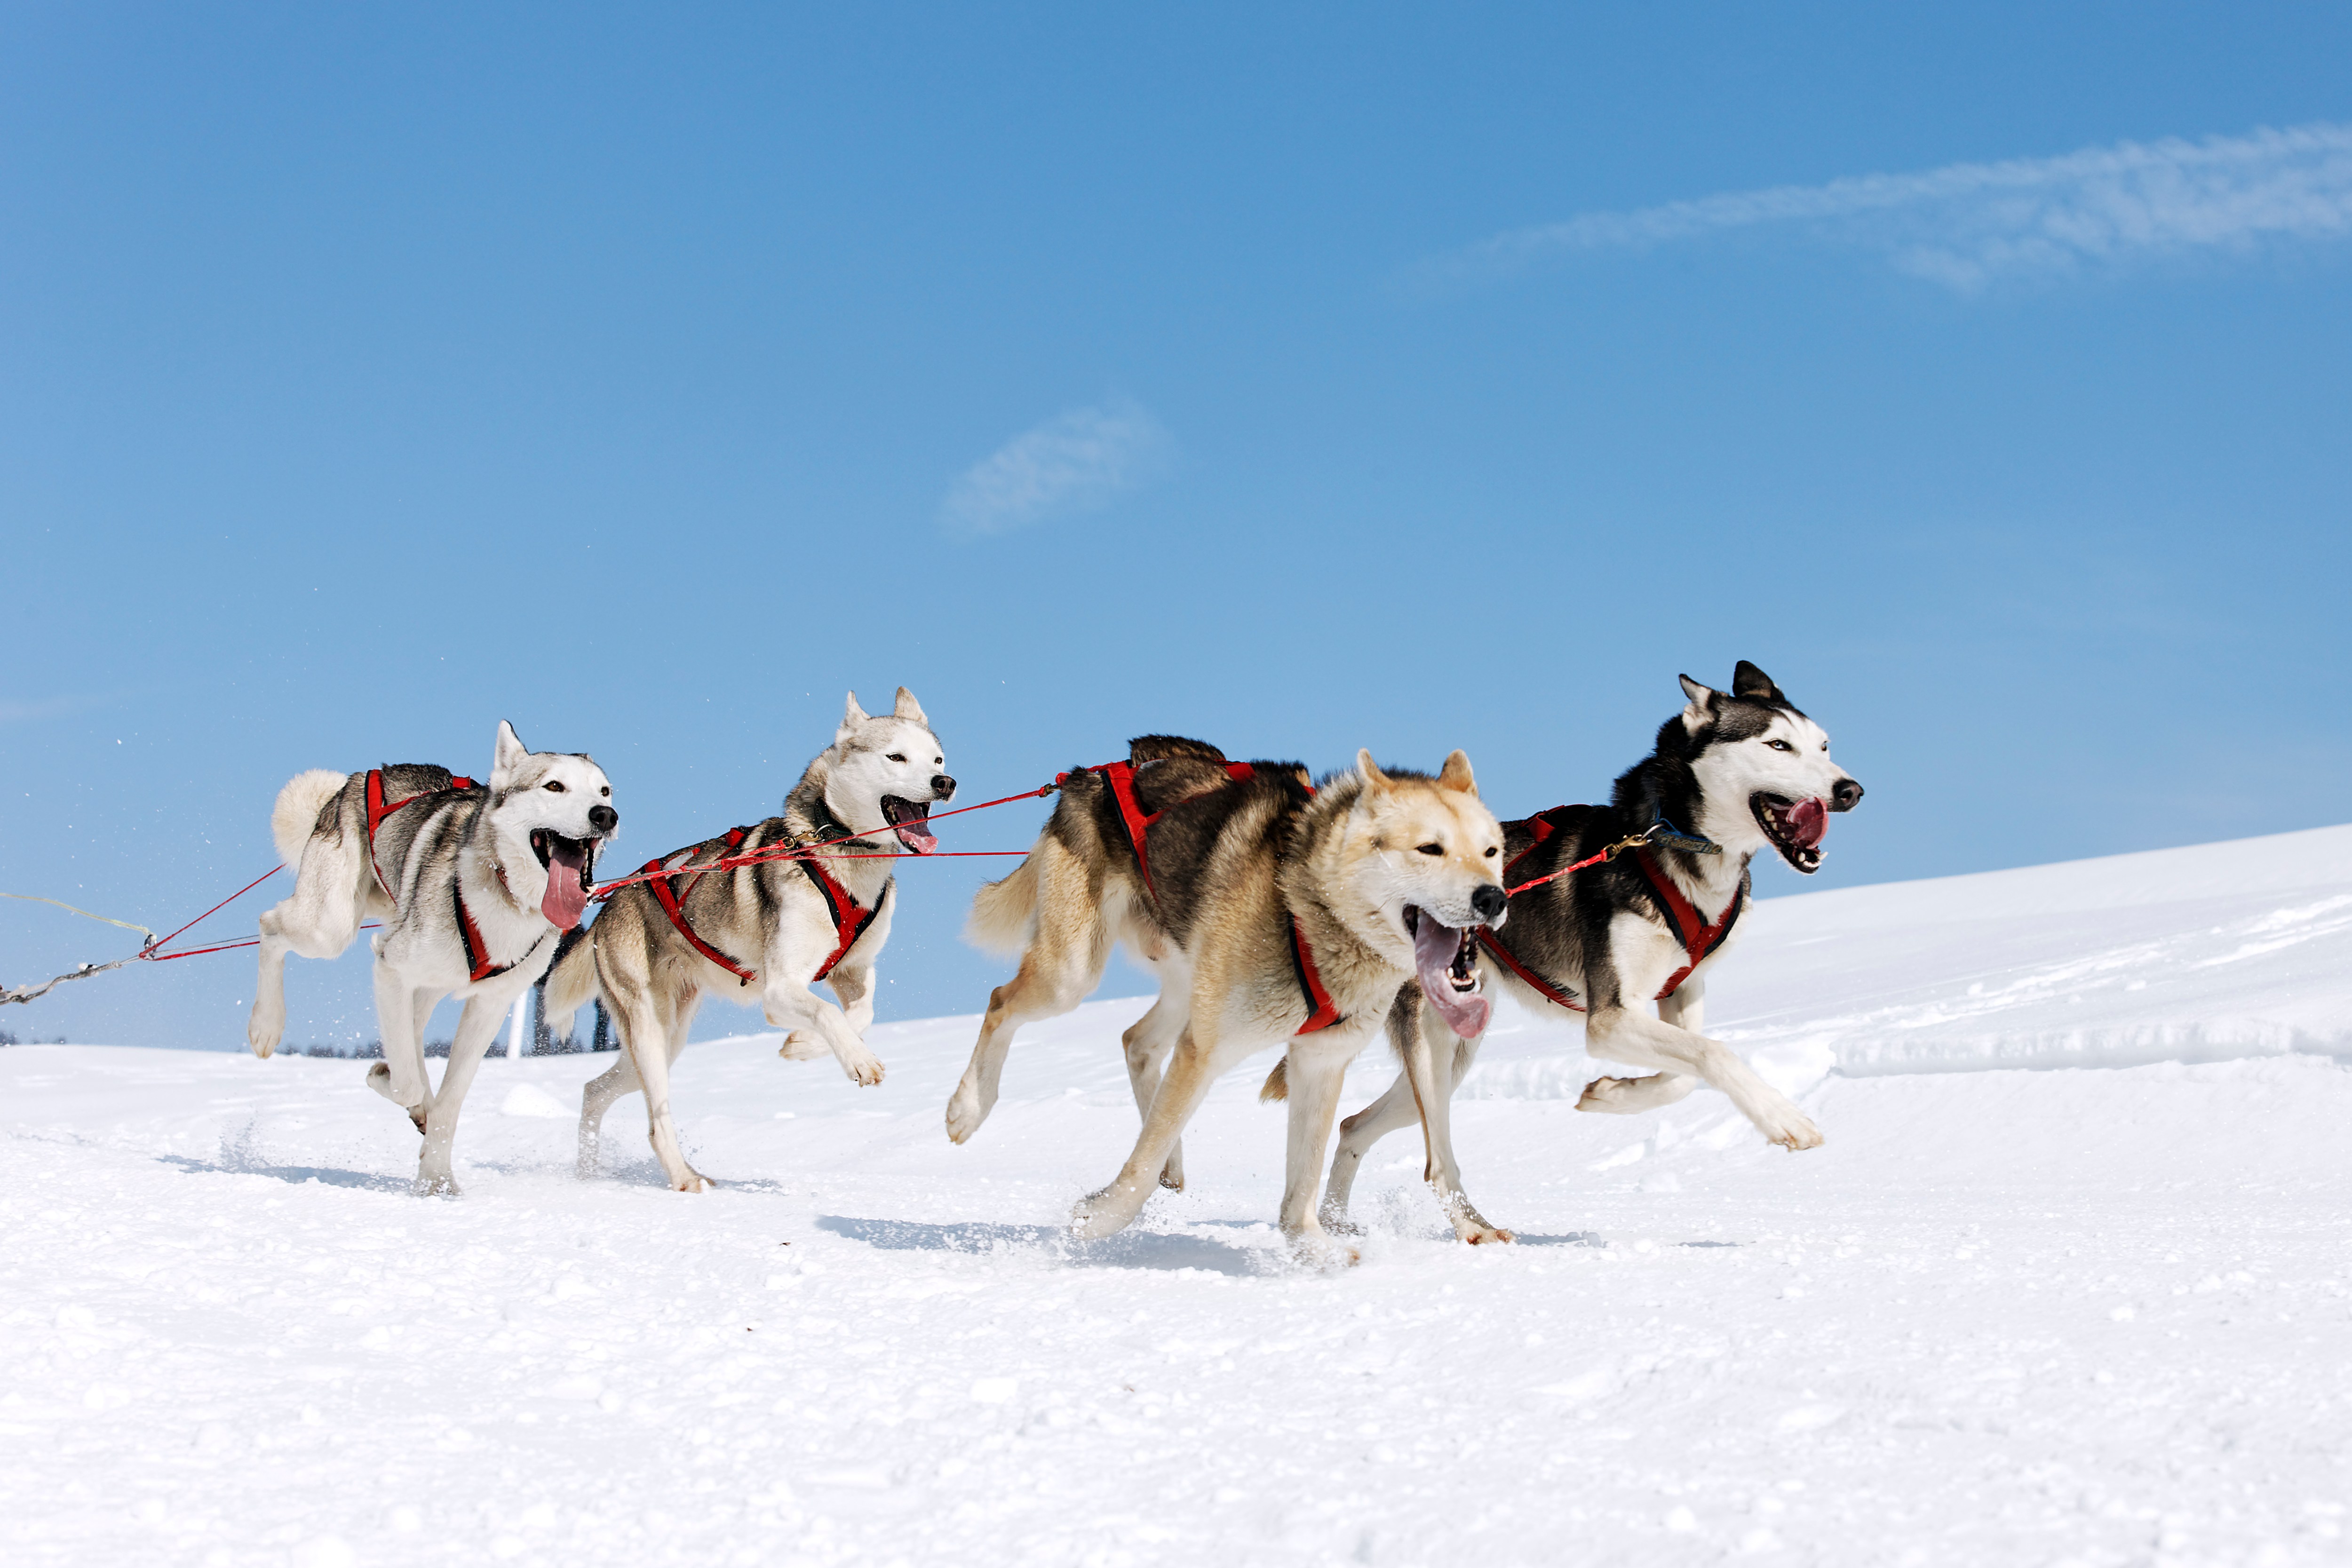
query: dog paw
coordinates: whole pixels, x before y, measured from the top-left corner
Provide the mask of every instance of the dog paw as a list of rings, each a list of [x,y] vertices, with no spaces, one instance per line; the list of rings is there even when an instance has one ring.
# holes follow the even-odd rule
[[[1577,1110],[1614,1114],[1631,1114],[1643,1108],[1633,1102],[1641,1079],[1602,1076],[1588,1085],[1575,1106]]]
[[[1326,1208],[1318,1213],[1318,1222],[1324,1231],[1329,1234],[1360,1237],[1366,1234],[1365,1227],[1344,1210]]]
[[[1510,1243],[1516,1240],[1515,1234],[1479,1219],[1473,1225],[1465,1226],[1456,1223],[1457,1237],[1465,1244],[1475,1246],[1494,1243]]]
[[[462,1195],[462,1190],[452,1175],[446,1173],[420,1173],[414,1182],[412,1189],[415,1195],[423,1196],[458,1197]]]
[[[843,1058],[842,1065],[846,1075],[862,1087],[872,1087],[879,1084],[884,1078],[885,1068],[880,1059],[867,1052],[856,1056]]]
[[[708,1192],[713,1189],[714,1185],[708,1178],[689,1168],[682,1177],[674,1177],[671,1183],[673,1190],[684,1194],[697,1194]]]
[[[797,1061],[817,1059],[827,1054],[827,1048],[824,1041],[811,1031],[794,1030],[785,1036],[778,1053],[782,1059]]]
[[[1826,1140],[1810,1119],[1792,1109],[1764,1129],[1769,1142],[1792,1152],[1821,1147]]]
[[[1290,1249],[1296,1260],[1309,1267],[1323,1269],[1351,1268],[1360,1263],[1362,1255],[1359,1247],[1349,1243],[1335,1239],[1319,1228],[1297,1233],[1291,1237]]]
[[[945,1115],[946,1133],[953,1143],[961,1144],[968,1141],[979,1129],[987,1118],[989,1108],[982,1102],[979,1091],[970,1084],[960,1084],[948,1105]]]
[[[256,1057],[266,1059],[272,1057],[283,1036],[284,1019],[282,1010],[274,1016],[266,1016],[257,1006],[248,1024],[247,1034],[248,1044]]]
[[[1141,1206],[1139,1202],[1130,1202],[1114,1187],[1087,1195],[1073,1207],[1070,1224],[1071,1234],[1078,1239],[1099,1239],[1116,1234],[1130,1223]]]

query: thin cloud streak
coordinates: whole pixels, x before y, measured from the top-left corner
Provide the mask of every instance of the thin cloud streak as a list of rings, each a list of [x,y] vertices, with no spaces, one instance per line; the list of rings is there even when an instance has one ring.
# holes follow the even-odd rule
[[[952,531],[994,535],[1058,516],[1097,509],[1118,495],[1152,482],[1165,473],[1175,445],[1166,430],[1147,411],[1129,400],[1117,399],[1097,406],[1074,408],[1025,432],[957,478],[941,504],[941,521]]]
[[[1847,177],[1822,184],[1727,194],[1622,213],[1596,213],[1500,235],[1438,264],[1434,270],[1454,279],[1508,273],[1561,254],[1640,247],[1737,229],[1799,224],[1827,238],[1881,251],[1903,270],[1969,292],[2006,277],[2059,275],[2143,258],[2210,251],[2250,251],[2266,239],[2326,239],[2352,233],[2352,125],[2325,123],[2233,137],[2120,143],[2053,158],[1956,164],[1923,173]]]

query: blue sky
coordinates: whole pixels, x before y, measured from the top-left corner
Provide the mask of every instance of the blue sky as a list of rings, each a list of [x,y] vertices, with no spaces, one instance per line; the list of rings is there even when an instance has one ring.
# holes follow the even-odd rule
[[[2345,821],[2352,754],[2328,692],[2342,676],[2352,342],[2352,12],[2315,6],[1608,7],[772,8],[60,6],[0,11],[0,885],[167,928],[268,866],[268,805],[293,771],[426,759],[480,771],[503,716],[534,746],[592,751],[614,776],[627,864],[772,810],[855,687],[870,703],[913,686],[975,797],[1024,788],[1160,730],[1333,768],[1358,748],[1426,767],[1460,744],[1503,816],[1599,795],[1677,705],[1677,671],[1721,683],[1748,657],[1827,725],[1870,801],[1835,826],[1820,879],[1765,869],[1764,893],[1995,868]],[[121,972],[0,1015],[0,1028],[134,1043],[237,1046],[252,970],[242,953]],[[880,1014],[976,1012],[1003,969],[955,938],[981,860],[910,868]],[[291,1040],[372,1037],[363,950],[290,969]],[[123,952],[111,929],[0,902],[0,982]],[[1024,846],[1040,806],[965,817],[950,848]],[[236,935],[271,888],[204,929]],[[754,1023],[718,1006],[700,1033]]]

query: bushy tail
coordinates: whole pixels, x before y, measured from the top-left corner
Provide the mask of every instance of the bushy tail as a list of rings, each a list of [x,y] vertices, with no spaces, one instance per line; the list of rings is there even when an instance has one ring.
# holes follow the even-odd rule
[[[274,843],[284,864],[299,871],[304,849],[326,805],[344,788],[349,775],[327,770],[309,770],[294,777],[281,789],[272,811],[271,827]]]
[[[1024,952],[1035,931],[1037,889],[1034,853],[1005,879],[984,885],[975,897],[965,928],[966,940],[984,951],[1009,956]]]
[[[1261,1102],[1275,1102],[1287,1100],[1286,1057],[1277,1062],[1263,1086],[1259,1097]]]
[[[592,933],[583,935],[552,966],[545,983],[544,1014],[551,1037],[562,1040],[572,1034],[573,1016],[578,1008],[594,999],[600,989]]]

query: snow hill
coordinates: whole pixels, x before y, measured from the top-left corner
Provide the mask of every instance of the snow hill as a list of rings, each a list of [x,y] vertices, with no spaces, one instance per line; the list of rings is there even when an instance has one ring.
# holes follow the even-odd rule
[[[687,1198],[660,1186],[634,1098],[608,1121],[606,1174],[583,1184],[570,1170],[578,1085],[609,1057],[490,1061],[458,1139],[461,1201],[410,1197],[415,1136],[348,1063],[79,1046],[0,1050],[0,1558],[11,1563],[2336,1563],[2352,1545],[2352,826],[2222,845],[1764,902],[1712,992],[1713,1025],[1807,1105],[1827,1147],[1781,1154],[1705,1091],[1664,1115],[1614,1120],[1572,1110],[1590,1065],[1564,1019],[1504,1016],[1456,1120],[1470,1191],[1519,1246],[1456,1247],[1423,1192],[1413,1134],[1381,1145],[1358,1189],[1365,1261],[1328,1273],[1290,1264],[1269,1226],[1281,1175],[1282,1113],[1254,1102],[1265,1058],[1221,1084],[1186,1141],[1192,1190],[1159,1196],[1129,1234],[1082,1248],[1058,1228],[1072,1198],[1112,1173],[1135,1131],[1117,1036],[1144,1004],[1105,1001],[1023,1037],[995,1118],[967,1148],[947,1144],[940,1114],[974,1034],[970,1017],[878,1027],[887,1081],[859,1091],[830,1065],[780,1062],[772,1035],[693,1047],[677,1068],[675,1100],[691,1156],[725,1188]],[[1350,1092],[1376,1092],[1387,1064],[1367,1058]]]

